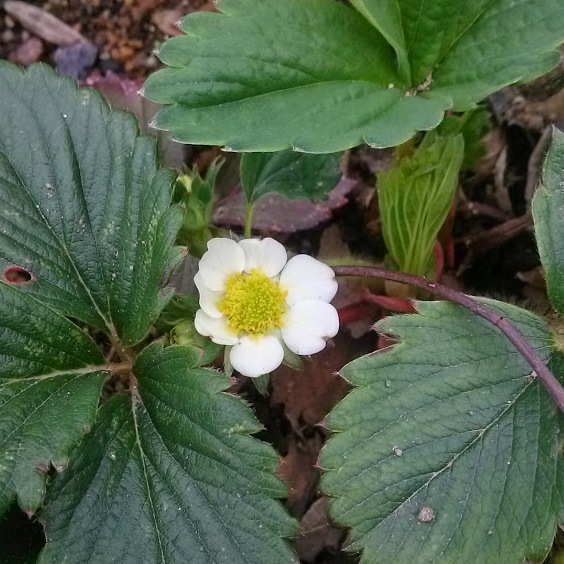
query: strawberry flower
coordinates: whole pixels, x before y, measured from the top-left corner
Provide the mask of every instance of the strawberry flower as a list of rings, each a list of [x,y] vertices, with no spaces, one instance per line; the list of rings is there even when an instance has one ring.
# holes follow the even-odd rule
[[[285,348],[298,355],[309,355],[324,350],[327,341],[338,333],[339,326],[337,311],[330,303],[338,288],[333,270],[323,263],[307,255],[298,255],[288,260],[285,247],[273,239],[247,239],[237,242],[224,238],[214,238],[208,242],[208,248],[199,263],[199,270],[194,279],[200,295],[200,307],[195,316],[195,327],[200,334],[210,337],[213,342],[231,347],[229,357],[232,366],[244,376],[255,377],[271,372],[284,361]]]

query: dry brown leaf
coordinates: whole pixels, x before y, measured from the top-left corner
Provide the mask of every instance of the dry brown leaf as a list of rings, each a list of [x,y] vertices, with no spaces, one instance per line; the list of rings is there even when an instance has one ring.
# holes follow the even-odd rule
[[[66,24],[58,18],[46,11],[40,8],[19,0],[7,0],[4,4],[4,10],[13,18],[19,21],[22,26],[35,35],[50,43],[62,46],[69,46],[79,42],[89,42],[86,38],[73,28]]]
[[[183,35],[183,33],[178,26],[179,21],[186,15],[195,11],[217,11],[214,1],[208,0],[202,5],[191,9],[182,5],[176,7],[171,9],[166,9],[155,11],[151,17],[152,22],[166,35],[173,36]]]
[[[253,220],[253,228],[258,230],[265,234],[290,233],[312,228],[332,218],[334,211],[347,203],[347,197],[357,181],[344,177],[330,193],[328,199],[320,202],[314,202],[304,199],[289,199],[276,194],[268,194],[256,202]],[[213,222],[220,225],[237,226],[243,226],[245,221],[245,200],[243,192],[239,189],[232,192],[217,204],[214,210],[213,217]]]
[[[329,502],[327,498],[323,497],[316,500],[307,511],[300,523],[299,535],[296,539],[296,550],[302,562],[314,562],[319,554],[325,550],[333,552],[339,550],[341,538],[343,535],[343,531],[331,524],[328,515]]]
[[[293,435],[289,444],[287,455],[280,460],[278,475],[289,487],[289,493],[287,501],[287,507],[294,516],[302,516],[316,494],[319,477],[319,471],[316,465],[323,440],[320,434],[316,433],[313,437],[303,440]]]
[[[160,29],[165,35],[174,36],[182,35],[183,33],[178,26],[179,20],[185,15],[184,12],[177,8],[178,9],[169,9],[159,10],[153,13],[151,17],[152,23]]]
[[[308,359],[304,359],[304,369],[298,372],[284,365],[272,373],[272,388],[271,405],[284,404],[286,415],[296,430],[305,425],[314,425],[322,421],[333,406],[345,396],[350,389],[350,385],[336,373],[350,360],[354,340],[346,334],[340,333],[334,340],[334,346],[329,346],[324,350]]]

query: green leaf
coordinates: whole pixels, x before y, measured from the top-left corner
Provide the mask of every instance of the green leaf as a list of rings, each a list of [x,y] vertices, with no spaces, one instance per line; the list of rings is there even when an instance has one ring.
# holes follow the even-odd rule
[[[351,0],[353,4],[393,47],[397,55],[400,71],[413,88],[431,81],[431,93],[452,98],[455,109],[466,109],[500,88],[518,81],[527,81],[546,73],[559,63],[560,55],[557,49],[564,38],[564,32],[558,23],[564,16],[564,6],[560,0],[525,0],[521,2],[510,0],[437,0],[431,3],[420,0]]]
[[[432,84],[429,95],[447,96],[452,98],[454,110],[465,110],[492,93],[510,84],[529,81],[548,72],[560,62],[561,56],[558,48],[564,39],[564,31],[560,23],[564,17],[564,4],[559,0],[478,0],[474,2],[442,0],[426,5],[423,0],[401,0],[410,30],[406,34],[409,39],[413,84],[421,84],[431,72]]]
[[[448,108],[464,110],[506,85],[538,77],[558,64],[560,57],[557,47],[564,39],[562,22],[564,10],[561,0],[475,0],[441,0],[431,3],[420,0],[352,0],[357,11],[329,0],[224,0],[218,5],[223,14],[201,13],[187,16],[180,25],[188,35],[167,40],[159,56],[170,67],[151,76],[146,84],[146,96],[167,106],[157,114],[156,126],[171,131],[178,140],[189,143],[224,145],[236,151],[273,151],[289,148],[316,153],[335,152],[365,142],[376,147],[395,146],[405,141],[417,131],[435,128]]]
[[[352,528],[351,550],[363,550],[364,564],[426,564],[430,563],[519,564],[525,559],[542,562],[550,549],[563,504],[564,472],[561,444],[564,418],[540,382],[531,377],[531,369],[510,343],[495,327],[456,305],[438,302],[418,303],[419,315],[387,316],[376,328],[400,340],[393,348],[357,359],[344,369],[344,377],[357,388],[334,409],[327,422],[336,433],[322,452],[322,466],[329,469],[322,481],[322,490],[333,498],[331,514],[338,524]],[[545,361],[549,357],[552,338],[541,319],[517,307],[488,299],[483,302],[511,320]],[[564,358],[555,352],[552,367],[560,378],[564,377]]]
[[[64,314],[100,328],[121,339],[125,345],[133,345],[144,337],[151,322],[165,305],[172,292],[162,287],[171,268],[179,262],[180,251],[171,247],[182,219],[180,208],[170,206],[173,176],[170,172],[158,169],[155,140],[139,136],[137,124],[131,115],[121,112],[111,112],[99,94],[89,89],[77,90],[74,81],[58,77],[48,66],[36,65],[24,72],[10,64],[0,60],[0,99],[7,110],[0,113],[0,269],[23,268],[32,276],[32,282],[20,288]]]
[[[410,138],[416,131],[431,129],[439,123],[450,101],[437,98],[433,100],[406,95],[409,84],[403,84],[395,69],[393,51],[380,34],[355,10],[328,0],[225,0],[217,6],[223,13],[198,13],[187,16],[180,26],[189,35],[172,38],[164,44],[159,56],[170,68],[154,73],[145,84],[145,96],[168,105],[157,114],[156,125],[160,128],[170,130],[175,138],[185,143],[225,145],[235,151],[274,151],[291,148],[305,152],[333,153],[365,142],[377,147],[397,145]]]
[[[437,129],[437,133],[441,135],[455,135],[460,132],[464,139],[464,156],[461,168],[462,171],[471,170],[476,164],[486,153],[486,146],[483,141],[485,136],[491,128],[489,113],[485,107],[481,106],[469,110],[459,115],[453,115],[446,118]]]
[[[543,185],[538,187],[533,200],[532,207],[535,226],[536,239],[542,263],[545,270],[549,297],[555,309],[564,315],[564,225],[563,220],[564,200],[564,132],[554,129],[551,146],[544,166]]]
[[[44,493],[46,476],[52,465],[59,468],[65,465],[70,450],[89,428],[94,420],[102,383],[106,374],[101,366],[104,360],[93,340],[73,323],[18,288],[0,282],[0,515],[5,511],[16,494],[21,508],[32,514],[39,506]]]
[[[194,318],[195,314],[199,308],[199,296],[195,294],[175,294],[163,310],[157,321],[156,326],[160,332],[166,332],[186,318]]]
[[[273,153],[247,153],[242,155],[240,167],[242,187],[248,202],[252,204],[261,197],[269,193],[275,192],[287,197],[295,199],[303,198],[313,200],[325,199],[329,191],[335,187],[341,177],[340,166],[341,154],[315,155],[294,152],[289,150]]]
[[[248,435],[261,427],[241,399],[221,392],[229,386],[229,379],[214,371],[190,368],[190,353],[181,347],[170,347],[164,350],[157,344],[145,349],[138,358],[134,367],[137,382],[132,405],[129,396],[119,394],[103,406],[95,429],[74,452],[68,467],[53,483],[43,515],[48,543],[40,560],[41,564],[59,563],[72,554],[72,564],[119,562],[124,564],[189,562],[195,564],[226,562],[237,564],[287,563],[297,561],[281,537],[294,534],[294,522],[273,498],[286,496],[285,487],[274,475],[278,459],[272,448]]]
[[[171,332],[171,339],[172,343],[188,348],[194,356],[194,361],[192,366],[202,366],[210,363],[220,355],[224,351],[224,346],[213,342],[210,338],[202,335],[196,330],[193,316],[190,318],[184,319],[173,328]]]
[[[427,277],[432,258],[433,246],[436,238],[451,208],[458,183],[458,177],[464,154],[464,141],[461,134],[441,136],[431,131],[413,154],[403,158],[390,169],[378,174],[378,192],[383,234],[389,252],[394,264],[399,270]]]
[[[411,75],[405,36],[402,24],[402,14],[399,0],[351,0],[351,4],[376,28],[394,49],[398,59],[398,70],[403,79],[406,84],[411,84]]]

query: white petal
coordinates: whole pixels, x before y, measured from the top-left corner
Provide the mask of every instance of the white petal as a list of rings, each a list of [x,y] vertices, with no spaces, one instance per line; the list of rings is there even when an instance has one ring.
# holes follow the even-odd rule
[[[207,243],[208,249],[199,262],[199,272],[202,278],[203,283],[212,291],[219,291],[224,290],[227,278],[234,274],[242,272],[245,265],[245,255],[242,249],[235,241],[225,238],[214,238]]]
[[[211,317],[217,318],[222,316],[224,314],[218,309],[217,305],[224,293],[222,292],[215,292],[209,289],[203,282],[202,275],[198,272],[194,277],[194,281],[200,295],[199,302],[200,307],[204,310],[205,313]]]
[[[227,318],[223,316],[219,318],[215,318],[208,316],[201,308],[196,312],[195,321],[195,328],[201,335],[210,337],[213,342],[222,345],[234,345],[238,340],[238,335],[231,330],[227,324]]]
[[[244,376],[253,377],[257,377],[270,372],[280,366],[284,357],[284,353],[283,348],[279,340],[273,334],[261,337],[254,337],[248,336],[242,337],[238,343],[232,347],[229,358],[233,367]]]
[[[245,272],[249,272],[253,269],[257,269],[263,272],[267,277],[271,278],[277,275],[282,269],[287,261],[287,252],[283,245],[271,238],[266,238],[262,240],[254,239],[248,239],[242,240],[238,243],[245,253],[245,264],[244,268]]]
[[[303,299],[315,300],[321,300],[325,302],[330,302],[336,294],[338,287],[334,272],[329,266],[307,255],[297,255],[289,260],[283,270],[280,276],[280,283],[283,288],[288,291],[286,302],[291,306]]]
[[[316,353],[324,349],[326,345],[326,340],[333,337],[337,334],[339,327],[338,313],[332,305],[320,300],[303,300],[289,308],[284,320],[284,325],[281,330],[282,337],[287,347],[293,352],[300,355],[307,355]]]

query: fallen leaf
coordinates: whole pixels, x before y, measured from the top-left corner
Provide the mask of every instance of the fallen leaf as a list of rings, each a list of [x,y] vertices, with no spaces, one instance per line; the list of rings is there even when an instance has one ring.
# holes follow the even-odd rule
[[[20,22],[23,27],[35,35],[50,43],[62,46],[69,46],[79,42],[83,42],[88,43],[88,40],[80,33],[50,13],[40,8],[19,0],[7,0],[4,4],[3,8],[11,17]]]
[[[178,8],[174,9],[169,9],[159,10],[153,13],[151,17],[152,23],[165,34],[169,36],[174,36],[183,35],[183,34],[178,25],[179,20],[185,15],[184,11]]]
[[[296,539],[296,550],[302,562],[314,562],[319,554],[324,551],[335,552],[339,550],[343,531],[331,524],[328,515],[328,511],[329,503],[327,498],[321,497],[312,504],[300,522],[300,526],[298,536]]]
[[[98,90],[105,98],[112,109],[122,109],[134,113],[139,123],[140,129],[144,132],[150,132],[158,136],[160,152],[166,166],[180,170],[184,163],[189,149],[184,145],[174,142],[168,133],[152,130],[150,124],[160,106],[142,96],[142,83],[126,78],[122,78],[109,71],[105,76],[94,74],[86,79],[85,84]]]
[[[323,440],[320,433],[314,433],[312,437],[302,440],[296,436],[292,436],[288,447],[288,454],[280,460],[278,475],[289,486],[289,494],[286,504],[292,515],[299,517],[303,515],[316,494],[320,473],[316,466]]]
[[[255,205],[253,220],[253,228],[260,231],[264,234],[291,233],[312,228],[332,218],[335,210],[345,205],[348,201],[347,197],[356,184],[355,180],[343,177],[329,195],[328,199],[320,202],[314,202],[304,199],[289,199],[277,194],[269,194],[260,199]],[[238,188],[230,193],[216,205],[213,214],[213,222],[220,225],[237,226],[243,226],[245,222],[245,199],[241,190]]]
[[[332,407],[346,395],[350,389],[349,384],[336,373],[350,360],[355,340],[341,331],[334,339],[334,344],[313,356],[310,361],[305,357],[303,370],[298,372],[283,365],[272,373],[272,386],[271,405],[284,404],[285,414],[296,431],[305,425],[314,425],[323,420]]]

